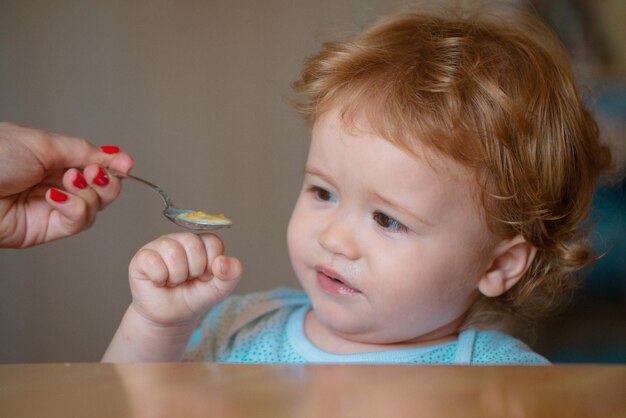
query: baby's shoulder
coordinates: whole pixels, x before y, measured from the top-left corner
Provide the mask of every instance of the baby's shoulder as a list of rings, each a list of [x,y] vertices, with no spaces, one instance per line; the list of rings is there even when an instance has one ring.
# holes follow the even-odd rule
[[[265,291],[256,292],[245,294],[237,294],[229,296],[210,311],[204,322],[213,322],[217,321],[221,322],[221,328],[230,328],[234,325],[241,326],[251,320],[268,313],[287,306],[297,306],[309,303],[308,296],[302,291],[283,287]]]
[[[231,295],[210,310],[194,332],[191,338],[184,356],[185,360],[202,361],[214,361],[228,356],[228,350],[232,349],[232,339],[243,332],[248,337],[258,334],[259,329],[267,325],[267,320],[276,317],[284,317],[276,313],[285,313],[296,307],[308,304],[309,300],[304,292],[286,288],[279,288],[268,291]]]
[[[476,332],[476,337],[473,350],[472,363],[477,364],[550,364],[548,360],[534,351],[522,341],[500,331],[491,329],[493,330],[481,330]]]
[[[239,294],[230,296],[223,301],[220,308],[223,310],[238,311],[268,305],[285,306],[308,303],[308,298],[303,291],[284,287],[280,287],[272,290],[256,292],[244,294]]]

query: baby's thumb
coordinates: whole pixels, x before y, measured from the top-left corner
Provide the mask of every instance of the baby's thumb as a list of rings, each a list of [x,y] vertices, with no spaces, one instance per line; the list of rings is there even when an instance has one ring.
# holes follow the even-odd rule
[[[230,294],[235,288],[242,276],[243,270],[242,263],[236,258],[222,255],[215,258],[212,263],[211,268],[214,277],[213,281],[219,288],[219,293],[224,296]]]
[[[236,258],[222,255],[215,258],[213,262],[212,267],[213,274],[221,280],[226,281],[238,281],[242,275],[243,269],[241,262]]]

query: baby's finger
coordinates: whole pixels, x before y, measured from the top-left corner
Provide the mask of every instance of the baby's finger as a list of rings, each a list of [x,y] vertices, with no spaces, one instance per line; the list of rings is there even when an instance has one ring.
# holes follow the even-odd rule
[[[243,272],[243,268],[241,262],[236,258],[228,256],[220,256],[213,260],[211,268],[213,275],[221,281],[226,282],[238,282],[241,277]]]
[[[232,293],[240,280],[242,276],[243,269],[239,260],[235,258],[226,256],[218,256],[213,262],[211,266],[213,277],[209,283],[214,289],[219,298],[222,299]]]
[[[207,254],[211,262],[216,257],[223,254],[224,250],[224,246],[222,241],[217,235],[209,233],[204,233],[197,236],[203,241]]]
[[[179,234],[173,234],[172,236],[176,237],[184,248],[187,258],[189,278],[196,278],[200,277],[206,273],[210,266],[208,264],[207,252],[203,240],[195,234],[191,233],[183,233]]]
[[[176,235],[172,234],[161,238],[147,245],[147,247],[153,249],[158,252],[166,266],[168,271],[167,286],[173,287],[185,282],[190,277],[188,260],[186,250]]]
[[[199,234],[198,236],[202,241],[204,245],[206,254],[207,263],[205,271],[200,275],[195,278],[200,279],[198,280],[205,282],[211,281],[213,279],[214,273],[212,270],[214,260],[218,257],[223,255],[224,249],[223,243],[219,237],[213,234],[209,233]]]
[[[137,252],[131,261],[129,268],[129,276],[131,280],[148,280],[158,286],[162,287],[167,283],[169,276],[169,271],[167,266],[158,251],[151,248],[144,247]]]

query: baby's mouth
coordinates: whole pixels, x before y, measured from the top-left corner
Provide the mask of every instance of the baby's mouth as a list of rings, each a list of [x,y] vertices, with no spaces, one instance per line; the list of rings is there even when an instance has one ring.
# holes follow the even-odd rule
[[[331,269],[323,266],[316,266],[315,268],[318,277],[318,281],[323,289],[328,292],[338,294],[347,295],[361,292],[355,288],[338,273]]]
[[[352,288],[351,287],[341,280],[338,279],[330,276],[325,276],[328,277],[332,282],[348,287]]]
[[[343,284],[347,284],[341,275],[335,271],[330,268],[323,266],[315,266],[315,270],[320,273],[327,277],[329,279],[333,281],[338,282]]]
[[[318,270],[318,271],[332,281],[343,284],[346,284],[342,280],[327,273],[321,270]]]

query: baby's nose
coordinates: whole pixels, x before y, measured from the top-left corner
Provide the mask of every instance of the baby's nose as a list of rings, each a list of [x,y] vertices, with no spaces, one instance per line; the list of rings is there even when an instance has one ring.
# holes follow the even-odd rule
[[[350,222],[346,222],[345,220],[335,219],[328,223],[328,224],[322,231],[319,237],[319,242],[322,247],[334,255],[339,255],[352,260],[359,258],[359,251],[355,231],[355,226]]]

